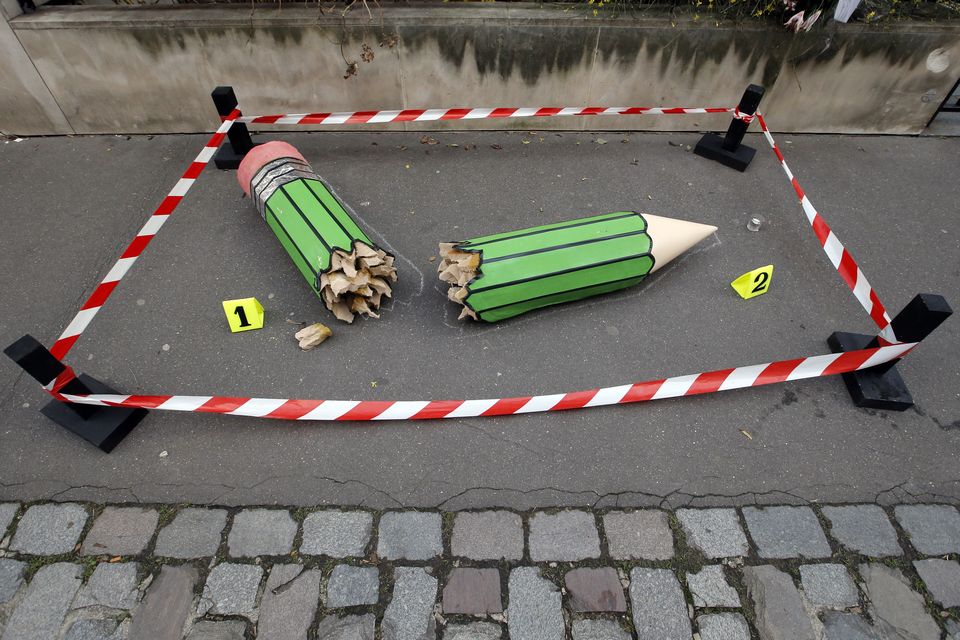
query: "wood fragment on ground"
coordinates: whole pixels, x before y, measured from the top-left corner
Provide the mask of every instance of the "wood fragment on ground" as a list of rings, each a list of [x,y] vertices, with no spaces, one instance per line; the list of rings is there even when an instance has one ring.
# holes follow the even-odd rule
[[[299,342],[299,347],[306,352],[320,345],[327,339],[332,336],[332,330],[328,327],[320,323],[315,323],[306,327],[295,333],[295,337]]]

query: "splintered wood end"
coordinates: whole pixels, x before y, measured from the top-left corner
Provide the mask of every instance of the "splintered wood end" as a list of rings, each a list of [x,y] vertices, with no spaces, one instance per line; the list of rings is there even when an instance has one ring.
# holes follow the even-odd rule
[[[392,289],[390,283],[398,281],[394,263],[394,258],[382,250],[359,241],[354,243],[354,249],[349,253],[341,249],[335,249],[331,256],[329,269],[320,276],[320,295],[325,305],[341,321],[352,323],[356,314],[379,318],[379,307],[383,297],[392,298]]]
[[[463,303],[469,293],[467,286],[472,279],[476,277],[480,264],[481,257],[479,253],[460,250],[457,243],[439,243],[439,253],[441,260],[437,267],[439,280],[452,285],[447,294],[449,299],[465,306],[458,317],[458,321],[468,317],[478,321],[477,314]]]

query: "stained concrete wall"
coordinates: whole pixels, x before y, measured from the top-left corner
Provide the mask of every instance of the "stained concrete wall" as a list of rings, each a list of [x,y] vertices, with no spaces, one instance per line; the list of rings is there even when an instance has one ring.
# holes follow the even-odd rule
[[[23,104],[38,89],[14,85],[0,96],[0,130],[25,134],[63,132],[63,123],[78,133],[154,133],[210,130],[216,121],[208,93],[217,84],[233,84],[247,113],[464,106],[732,106],[748,82],[763,84],[769,90],[763,106],[774,128],[784,131],[863,133],[919,133],[960,75],[960,24],[899,24],[887,28],[832,24],[808,34],[794,35],[772,25],[716,25],[652,15],[604,19],[558,5],[492,5],[472,6],[387,7],[371,21],[361,8],[344,16],[291,6],[252,9],[245,5],[179,6],[150,8],[52,7],[10,21],[11,30],[63,116],[60,125]],[[456,128],[658,129],[667,130],[722,128],[728,119],[723,116],[634,116],[457,122]],[[15,75],[23,60],[0,59],[0,83]],[[451,124],[388,125],[424,129],[449,128]],[[346,61],[357,61],[357,75],[345,79]],[[375,58],[362,61],[362,44],[370,45]]]
[[[7,21],[21,12],[16,0],[3,0],[0,4],[0,131],[32,133],[73,133],[72,129],[56,101]]]

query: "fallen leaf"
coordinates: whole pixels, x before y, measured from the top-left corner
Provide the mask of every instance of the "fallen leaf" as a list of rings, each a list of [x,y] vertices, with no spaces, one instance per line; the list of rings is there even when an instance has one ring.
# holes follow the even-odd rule
[[[348,79],[356,75],[358,70],[358,63],[354,61],[348,63],[345,71],[344,79]]]
[[[437,140],[427,135],[425,135],[420,138],[420,144],[433,145],[439,144]]]
[[[523,139],[521,144],[528,145],[530,144],[530,140],[526,139]]]
[[[297,326],[301,326],[306,325],[306,322],[293,320],[289,318],[285,318],[285,322],[292,325]]]
[[[599,138],[595,140],[595,143],[599,145],[603,145],[607,143],[607,142],[605,139]]]
[[[111,557],[108,562],[111,563],[117,563],[121,561],[123,557],[118,555],[118,556]]]
[[[459,145],[455,143],[451,143],[446,145],[448,147],[455,148],[459,147]]]
[[[490,147],[495,150],[502,150],[502,146],[499,144],[491,144]]]
[[[430,261],[431,263],[436,261],[436,256],[430,256],[428,259],[429,263]]]
[[[378,381],[371,381],[370,384],[371,388],[376,388],[378,383],[376,382]]]
[[[746,437],[750,440],[753,440],[753,436],[747,431],[742,429],[739,431]]]

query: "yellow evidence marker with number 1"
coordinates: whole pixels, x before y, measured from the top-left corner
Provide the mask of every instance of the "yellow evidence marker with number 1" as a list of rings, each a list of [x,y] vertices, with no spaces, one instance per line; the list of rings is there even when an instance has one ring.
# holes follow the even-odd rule
[[[769,289],[772,278],[773,269],[773,265],[771,264],[750,271],[740,276],[730,283],[732,287],[743,299],[749,299],[767,292]]]
[[[264,323],[264,309],[256,298],[250,298],[222,301],[222,303],[231,332],[239,332],[262,328]]]

